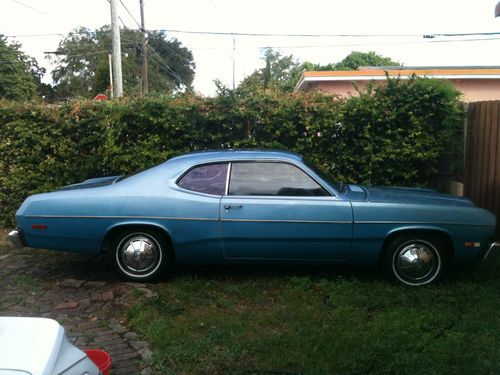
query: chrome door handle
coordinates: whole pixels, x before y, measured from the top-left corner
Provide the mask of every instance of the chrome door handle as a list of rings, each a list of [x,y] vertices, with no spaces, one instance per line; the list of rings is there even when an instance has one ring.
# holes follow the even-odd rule
[[[240,205],[224,205],[224,209],[227,210],[228,210],[232,208],[241,208],[244,206]]]

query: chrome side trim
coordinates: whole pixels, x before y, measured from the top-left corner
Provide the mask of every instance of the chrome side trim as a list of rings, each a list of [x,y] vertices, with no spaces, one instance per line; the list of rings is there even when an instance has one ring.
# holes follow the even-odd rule
[[[22,238],[20,230],[12,230],[8,235],[9,238],[13,246],[17,249],[24,247]]]
[[[353,224],[416,224],[439,225],[452,225],[475,226],[490,226],[486,224],[466,223],[440,222],[429,222],[407,221],[346,221],[300,220],[261,219],[221,219],[220,221],[263,222],[279,222],[302,223]],[[150,219],[159,220],[177,220],[208,221],[219,221],[219,218],[193,218],[153,216],[94,216],[90,215],[86,216],[78,215],[26,215],[25,218],[42,218],[65,219],[142,219],[146,220]]]
[[[248,199],[259,200],[264,200],[287,201],[292,201],[290,200],[304,202],[312,201],[316,202],[320,201],[329,202],[339,202],[344,203],[347,205],[351,203],[348,201],[339,200],[338,198],[332,195],[328,196],[284,196],[262,195],[228,195],[223,198],[228,199],[236,200],[243,199],[250,200]]]
[[[150,219],[159,220],[182,220],[205,221],[218,221],[218,218],[191,218],[173,217],[151,216],[90,216],[68,215],[26,215],[25,218],[41,218],[64,219],[137,219],[152,220]]]
[[[26,215],[25,218],[41,218],[64,219],[137,219],[152,220],[178,220],[209,221],[219,221],[217,218],[190,218],[170,217],[126,216],[87,216],[65,215]],[[222,219],[220,221],[231,222],[263,222],[286,223],[296,223],[329,224],[352,224],[352,221],[331,221],[299,220],[270,220],[262,219],[264,220],[252,219]]]
[[[294,223],[317,224],[352,224],[352,221],[331,221],[323,220],[325,221],[319,220],[296,220],[264,219],[221,219],[222,222],[247,222],[270,223]]]
[[[469,223],[447,222],[434,222],[414,221],[354,221],[355,224],[416,224],[439,225],[452,225],[475,226],[492,226],[488,224]]]
[[[491,252],[495,247],[500,248],[500,242],[493,242],[491,244],[486,252],[483,257],[482,260],[484,260],[488,257]]]

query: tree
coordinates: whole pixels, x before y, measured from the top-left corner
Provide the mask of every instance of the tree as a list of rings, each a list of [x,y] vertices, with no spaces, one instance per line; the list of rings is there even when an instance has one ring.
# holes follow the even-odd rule
[[[325,65],[316,64],[306,61],[300,65],[301,71],[307,70],[308,71],[327,71],[342,70],[340,71],[356,70],[362,66],[402,66],[399,62],[395,61],[390,58],[382,56],[372,51],[366,53],[357,51],[353,51],[338,63],[329,63]]]
[[[327,69],[316,69],[319,70],[356,70],[362,66],[401,66],[401,64],[387,57],[383,57],[375,52],[371,51],[367,53],[355,51],[353,51],[341,61],[335,64],[329,64],[324,67]]]
[[[16,100],[27,99],[32,99],[38,94],[38,89],[41,85],[41,78],[45,71],[44,69],[39,67],[35,59],[24,54],[20,49],[21,45],[17,43],[8,43],[7,39],[2,35],[0,35],[0,98]]]
[[[278,52],[271,49],[266,49],[264,55],[265,67],[255,71],[241,82],[238,88],[239,92],[246,92],[253,91],[257,89],[270,89],[287,92],[292,92],[303,71],[355,70],[362,66],[400,66],[400,63],[396,62],[389,58],[380,55],[374,52],[363,53],[355,51],[351,53],[338,63],[331,63],[324,65],[312,63],[308,61],[300,63],[291,55],[283,56]]]
[[[256,89],[271,89],[281,91],[292,91],[296,82],[294,79],[300,75],[300,64],[294,59],[293,55],[283,56],[277,51],[269,48],[264,51],[264,54],[265,67],[257,70],[243,80],[238,87],[239,92],[252,91]]]
[[[94,31],[86,28],[79,28],[70,33],[61,41],[53,59],[57,66],[52,73],[56,91],[59,97],[71,97],[75,96],[92,97],[98,93],[109,91],[109,67],[108,56],[111,52],[111,35],[109,26],[104,26]],[[150,92],[169,92],[190,89],[194,78],[194,72],[195,66],[191,52],[175,39],[168,39],[166,33],[162,31],[148,31],[148,58],[149,88]],[[139,30],[121,30],[121,36],[123,79],[125,93],[140,92],[142,80],[142,59],[141,34]]]

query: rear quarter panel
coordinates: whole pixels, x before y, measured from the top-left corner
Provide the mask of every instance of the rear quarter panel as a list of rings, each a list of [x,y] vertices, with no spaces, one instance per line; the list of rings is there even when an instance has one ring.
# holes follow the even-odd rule
[[[220,231],[218,218],[220,198],[199,194],[190,194],[170,188],[169,183],[166,179],[148,181],[126,183],[89,189],[62,191],[32,196],[21,206],[16,216],[18,225],[24,232],[27,245],[32,247],[92,253],[99,253],[106,233],[117,226],[148,225],[164,230],[171,237],[176,253],[176,258],[180,263],[191,262],[194,257],[204,262],[215,262],[223,259],[221,248]]]

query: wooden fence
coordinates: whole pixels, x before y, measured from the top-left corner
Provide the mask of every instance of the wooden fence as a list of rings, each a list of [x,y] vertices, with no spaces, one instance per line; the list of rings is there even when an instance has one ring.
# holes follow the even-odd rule
[[[466,129],[464,167],[464,195],[470,198],[479,206],[494,212],[497,217],[497,222],[500,221],[500,101],[490,101],[488,102],[474,102],[468,104],[468,114],[466,124]],[[497,237],[500,236],[500,223],[497,223]]]

